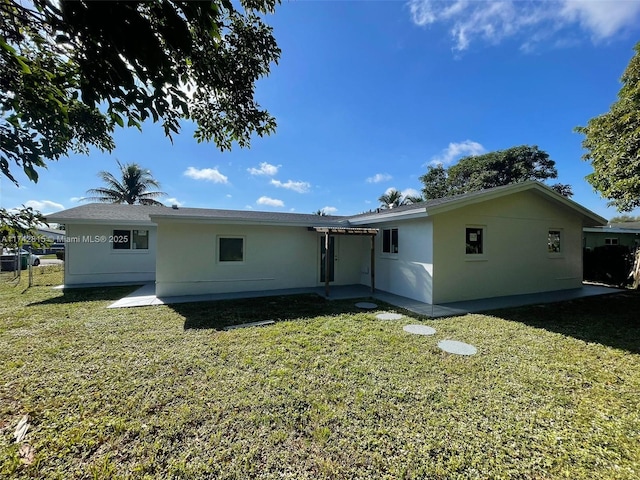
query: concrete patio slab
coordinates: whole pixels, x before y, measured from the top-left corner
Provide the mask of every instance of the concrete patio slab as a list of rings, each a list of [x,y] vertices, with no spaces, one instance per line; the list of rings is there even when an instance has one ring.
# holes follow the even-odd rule
[[[363,285],[333,286],[329,297],[325,297],[323,287],[274,290],[217,294],[176,296],[159,298],[155,296],[155,287],[154,283],[148,283],[121,299],[108,306],[108,308],[123,308],[196,302],[241,299],[302,294],[315,294],[332,300],[355,299],[376,299],[421,315],[434,318],[464,315],[468,313],[473,313],[520,306],[550,303],[597,295],[617,293],[625,290],[600,286],[586,285],[577,289],[522,295],[499,297],[438,305],[429,304],[386,292],[378,291],[371,293],[370,288]]]

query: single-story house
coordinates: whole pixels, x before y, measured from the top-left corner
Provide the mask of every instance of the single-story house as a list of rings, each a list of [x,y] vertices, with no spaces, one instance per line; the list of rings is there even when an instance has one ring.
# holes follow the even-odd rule
[[[321,216],[307,214],[105,204],[88,204],[50,215],[47,220],[66,225],[65,285],[128,282],[155,282],[157,297],[323,286],[359,284],[431,304],[575,288],[582,286],[582,228],[607,224],[606,220],[542,184],[531,181],[390,209],[350,216]]]
[[[615,245],[625,246],[632,250],[640,247],[640,222],[627,222],[623,223],[614,223],[603,226],[584,227],[584,240],[583,245],[585,249],[592,250],[597,247]]]

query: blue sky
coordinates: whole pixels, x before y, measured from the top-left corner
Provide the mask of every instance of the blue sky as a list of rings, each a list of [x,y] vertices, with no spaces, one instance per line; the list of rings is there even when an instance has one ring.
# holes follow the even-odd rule
[[[413,194],[422,188],[418,178],[433,161],[449,166],[462,157],[524,144],[537,145],[556,161],[560,182],[572,184],[575,200],[606,218],[617,215],[583,178],[592,170],[582,159],[581,137],[573,128],[608,110],[620,87],[619,79],[633,54],[633,45],[640,40],[640,3],[634,0],[588,1],[409,1],[286,1],[267,19],[283,52],[280,63],[258,84],[257,101],[277,118],[278,130],[273,136],[253,139],[251,148],[222,153],[212,144],[198,144],[193,138],[193,125],[186,123],[172,145],[158,125],[145,124],[142,133],[134,129],[116,130],[116,149],[109,154],[74,155],[49,164],[35,185],[19,174],[19,189],[3,177],[0,181],[0,205],[8,209],[25,204],[49,213],[78,205],[87,190],[101,185],[96,173],[102,170],[116,171],[116,160],[138,163],[150,170],[168,195],[164,203],[195,207],[311,212],[321,209],[340,215],[355,214],[378,206],[377,198],[391,187]]]

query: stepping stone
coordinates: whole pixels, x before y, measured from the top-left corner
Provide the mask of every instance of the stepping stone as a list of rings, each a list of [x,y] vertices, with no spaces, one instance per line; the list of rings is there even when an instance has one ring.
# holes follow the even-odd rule
[[[437,332],[435,329],[429,326],[413,324],[414,325],[407,325],[403,327],[403,330],[407,332],[412,334],[423,335],[433,335]]]
[[[227,331],[242,328],[253,327],[269,325],[276,323],[272,320],[268,320],[266,321],[261,321],[242,324],[227,326],[222,329]]]
[[[376,319],[377,318],[381,320],[397,320],[403,318],[402,314],[386,312],[384,312],[376,315]]]
[[[472,345],[463,342],[452,340],[442,340],[437,344],[439,348],[446,352],[461,355],[473,355],[477,353],[477,348]]]
[[[368,302],[359,302],[354,305],[357,307],[363,309],[373,309],[378,308],[378,305],[374,303]]]

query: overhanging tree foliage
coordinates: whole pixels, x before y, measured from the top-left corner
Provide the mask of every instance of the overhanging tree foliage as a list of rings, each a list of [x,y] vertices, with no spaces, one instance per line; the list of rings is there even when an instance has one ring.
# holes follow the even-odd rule
[[[41,241],[34,241],[40,237],[35,230],[39,227],[48,225],[41,213],[30,207],[23,206],[22,208],[15,211],[8,211],[4,208],[0,208],[0,247],[10,247],[14,248],[20,246],[24,243],[24,239],[28,237],[31,244],[37,247],[44,243]]]
[[[139,128],[147,118],[162,124],[168,137],[180,130],[179,119],[187,119],[196,122],[195,138],[199,141],[214,141],[220,149],[230,149],[234,142],[243,147],[249,146],[252,134],[264,135],[275,131],[275,119],[258,105],[254,97],[256,80],[269,74],[271,64],[278,61],[280,53],[270,28],[262,21],[260,14],[273,12],[277,0],[247,0],[182,1],[158,0],[145,2],[117,1],[106,2],[34,0],[30,2],[0,0],[0,67],[2,71],[0,82],[0,171],[17,184],[11,166],[22,168],[30,180],[38,181],[37,167],[46,167],[46,160],[56,160],[70,151],[87,153],[90,145],[110,152],[114,147],[112,133],[115,125]]]
[[[422,193],[425,199],[439,198],[481,190],[531,180],[544,181],[558,177],[554,162],[547,153],[534,146],[523,145],[481,155],[465,157],[455,164],[445,169],[442,165],[429,166],[427,172],[419,178],[423,185]],[[554,184],[552,188],[562,195],[570,197],[572,193],[570,185]]]
[[[629,211],[640,206],[640,42],[635,45],[635,53],[622,76],[621,81],[623,85],[618,94],[618,98],[607,113],[591,119],[585,127],[577,127],[576,131],[585,135],[582,145],[587,151],[582,158],[591,162],[594,172],[587,176],[587,181],[605,198],[610,199],[609,203],[620,211]]]

